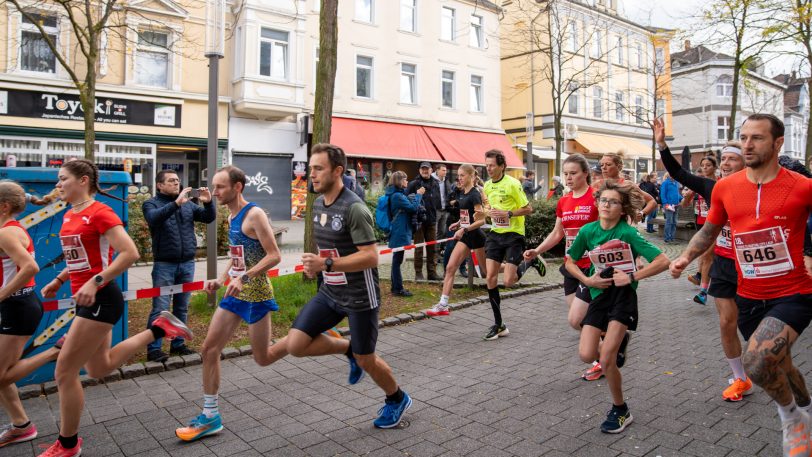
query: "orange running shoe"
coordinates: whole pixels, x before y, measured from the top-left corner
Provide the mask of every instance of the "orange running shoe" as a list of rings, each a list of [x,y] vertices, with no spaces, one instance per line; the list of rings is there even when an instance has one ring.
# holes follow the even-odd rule
[[[730,379],[729,382],[730,386],[724,390],[722,395],[724,400],[727,401],[735,402],[743,400],[743,397],[752,393],[753,384],[749,378],[744,380],[737,378],[735,379]]]
[[[591,368],[590,368],[582,375],[582,379],[586,381],[594,381],[598,380],[604,376],[601,364],[598,362],[594,362]]]
[[[44,451],[37,457],[75,457],[80,456],[82,452],[83,439],[78,437],[78,444],[73,448],[69,449],[65,449],[58,440]]]
[[[783,455],[789,457],[801,457],[808,456],[810,451],[809,432],[809,417],[805,412],[801,411],[797,418],[792,419],[782,423],[783,439]]]

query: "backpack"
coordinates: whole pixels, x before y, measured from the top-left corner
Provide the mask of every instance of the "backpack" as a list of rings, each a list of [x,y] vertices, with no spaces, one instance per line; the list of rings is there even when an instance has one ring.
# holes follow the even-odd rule
[[[390,204],[390,194],[385,194],[380,196],[377,202],[375,214],[375,219],[377,227],[387,235],[390,233],[392,219],[389,214]]]

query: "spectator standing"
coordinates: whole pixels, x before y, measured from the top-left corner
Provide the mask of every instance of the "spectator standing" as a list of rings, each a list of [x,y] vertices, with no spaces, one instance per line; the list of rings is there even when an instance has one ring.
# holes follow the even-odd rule
[[[420,165],[419,176],[409,183],[406,191],[407,195],[416,194],[419,188],[425,189],[423,194],[422,203],[426,211],[426,220],[419,226],[414,234],[414,243],[418,244],[436,240],[437,230],[437,212],[440,207],[440,198],[439,181],[431,176],[431,164],[423,161]],[[415,280],[423,280],[423,251],[426,250],[426,268],[427,272],[425,277],[429,280],[439,280],[436,270],[436,245],[430,245],[423,248],[416,248],[414,256]]]
[[[391,222],[391,226],[388,244],[389,248],[397,248],[411,244],[413,236],[412,227],[412,215],[418,210],[425,192],[425,188],[418,188],[414,195],[406,195],[406,189],[408,182],[406,174],[401,171],[395,171],[391,176],[386,192],[389,197],[389,205],[388,212]],[[393,252],[391,275],[391,291],[393,295],[407,297],[413,294],[404,288],[401,269],[405,254],[405,251]]]
[[[552,191],[554,197],[559,198],[563,196],[564,192],[564,186],[562,185],[562,181],[560,177],[555,175],[552,179],[552,180],[554,184]]]
[[[537,184],[535,181],[535,172],[531,171],[528,171],[523,181],[522,186],[528,200],[530,201],[534,200],[537,192],[543,188],[544,183],[544,179],[539,180]]]
[[[437,212],[437,229],[436,238],[440,238],[445,237],[445,235],[448,230],[449,206],[448,208],[449,197],[451,193],[451,183],[449,179],[447,179],[447,166],[444,164],[438,164],[435,169],[435,173],[431,176],[439,182],[440,202],[440,207]]]
[[[216,218],[216,213],[211,201],[211,192],[206,188],[197,189],[202,206],[193,202],[192,195],[193,188],[187,187],[180,191],[180,181],[177,174],[170,170],[161,170],[156,177],[156,195],[142,204],[142,210],[151,233],[154,262],[152,272],[153,287],[159,287],[190,282],[194,281],[195,257],[197,242],[194,229],[194,222],[212,223]],[[168,311],[172,299],[172,314],[185,324],[187,320],[187,310],[191,293],[179,293],[171,296],[161,296],[153,298],[153,306],[147,324],[148,329],[162,311]],[[158,338],[148,345],[147,360],[161,362],[169,358],[161,349],[162,339]],[[188,355],[194,353],[185,344],[184,338],[176,338],[171,341],[170,355]]]
[[[640,184],[640,189],[652,196],[656,202],[659,202],[659,191],[656,179],[656,174],[649,175],[644,175]],[[655,205],[655,209],[646,216],[646,231],[649,233],[654,233],[653,221],[657,216],[657,208]]]
[[[677,207],[683,198],[679,191],[677,182],[667,172],[664,176],[660,192],[660,196],[666,221],[664,231],[664,241],[667,243],[673,242],[676,231]]]
[[[362,185],[357,182],[356,173],[354,169],[350,169],[342,178],[345,187],[351,190],[357,195],[365,202],[365,191]]]

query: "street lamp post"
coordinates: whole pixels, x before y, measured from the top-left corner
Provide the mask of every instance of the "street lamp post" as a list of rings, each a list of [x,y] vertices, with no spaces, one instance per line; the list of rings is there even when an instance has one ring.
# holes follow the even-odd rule
[[[219,60],[224,57],[225,37],[225,14],[226,4],[225,0],[207,0],[206,9],[206,45],[204,55],[209,58],[208,124],[207,162],[207,186],[213,191],[212,180],[217,168],[218,136],[218,94]],[[213,223],[207,224],[206,238],[207,250],[207,279],[216,279],[218,274],[217,269],[217,220]],[[216,294],[208,296],[210,305],[214,305],[216,298]],[[217,203],[212,195],[212,203],[216,211]]]

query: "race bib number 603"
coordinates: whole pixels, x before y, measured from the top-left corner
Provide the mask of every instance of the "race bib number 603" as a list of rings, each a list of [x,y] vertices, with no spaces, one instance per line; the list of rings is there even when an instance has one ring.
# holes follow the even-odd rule
[[[766,229],[734,234],[734,241],[736,256],[744,278],[753,279],[759,279],[780,276],[794,269],[794,265],[790,256],[783,230],[779,227],[772,227]]]
[[[630,244],[617,239],[613,239],[589,251],[589,257],[597,273],[604,269],[611,266],[626,273],[630,273],[636,271],[636,266]]]

